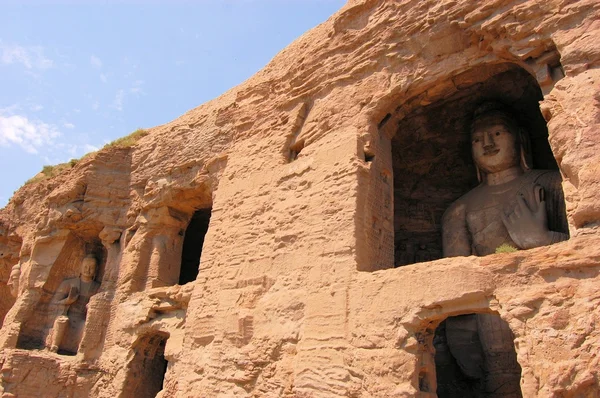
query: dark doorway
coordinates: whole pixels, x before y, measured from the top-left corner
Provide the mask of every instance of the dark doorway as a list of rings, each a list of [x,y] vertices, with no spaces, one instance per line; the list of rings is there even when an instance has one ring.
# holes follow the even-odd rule
[[[161,332],[157,332],[147,334],[139,338],[133,346],[134,355],[128,367],[128,371],[123,391],[121,397],[153,398],[162,390],[168,363],[164,355],[168,334]]]
[[[518,363],[514,346],[514,337],[507,323],[495,314],[469,314],[448,318],[439,325],[435,332],[434,340],[437,389],[438,398],[522,398],[520,387],[521,368]]]
[[[185,232],[182,254],[181,268],[179,280],[179,284],[181,285],[195,280],[198,275],[201,255],[205,236],[208,230],[211,214],[211,208],[197,210],[194,214]]]

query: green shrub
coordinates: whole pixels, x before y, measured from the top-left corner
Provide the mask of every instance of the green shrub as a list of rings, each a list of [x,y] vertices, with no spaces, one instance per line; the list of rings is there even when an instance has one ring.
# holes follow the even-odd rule
[[[518,251],[518,249],[511,245],[505,243],[496,248],[495,252],[496,254],[503,253],[510,253]]]

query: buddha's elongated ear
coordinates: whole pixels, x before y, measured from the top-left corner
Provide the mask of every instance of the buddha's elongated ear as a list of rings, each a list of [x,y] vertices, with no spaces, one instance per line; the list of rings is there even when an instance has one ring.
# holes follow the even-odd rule
[[[525,129],[519,128],[518,134],[520,151],[520,161],[522,169],[525,171],[531,170],[533,166],[532,162],[531,149],[531,145],[529,137]]]

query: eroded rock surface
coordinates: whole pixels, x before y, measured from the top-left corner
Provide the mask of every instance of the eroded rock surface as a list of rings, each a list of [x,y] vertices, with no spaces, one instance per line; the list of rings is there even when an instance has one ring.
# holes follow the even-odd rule
[[[352,0],[325,23],[301,36],[248,81],[173,121],[154,128],[133,147],[101,150],[58,177],[22,187],[0,213],[0,337],[1,389],[6,397],[125,397],[146,395],[164,397],[431,397],[437,389],[435,332],[446,319],[480,313],[498,315],[512,334],[520,375],[519,394],[525,397],[597,397],[600,392],[600,199],[600,155],[596,149],[600,139],[600,4],[596,1],[420,1]],[[478,183],[469,153],[468,119],[479,100],[507,101],[528,117],[537,168],[556,167],[561,174],[570,239],[554,245],[483,257],[441,258],[441,217],[447,206]],[[68,354],[47,349],[56,313],[49,309],[62,281],[79,278],[82,260],[91,254],[97,261],[97,292],[90,296],[79,343],[67,342]],[[480,344],[494,348],[495,337],[479,336]],[[187,249],[193,236],[201,250]]]

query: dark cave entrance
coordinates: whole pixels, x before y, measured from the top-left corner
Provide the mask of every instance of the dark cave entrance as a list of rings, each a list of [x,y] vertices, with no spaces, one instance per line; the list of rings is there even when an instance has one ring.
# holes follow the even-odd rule
[[[514,345],[514,336],[507,323],[496,314],[468,314],[446,318],[436,329],[432,344],[435,349],[435,367],[437,386],[437,395],[441,398],[518,398],[522,397],[520,386],[521,368],[517,361]]]
[[[129,365],[125,383],[121,397],[153,398],[162,390],[168,362],[165,358],[165,348],[169,335],[163,332],[153,332],[145,335],[139,338],[134,345],[133,349],[134,355]]]
[[[194,213],[188,226],[185,233],[182,252],[181,269],[178,283],[182,285],[195,280],[197,277],[199,270],[201,256],[204,240],[209,226],[212,208],[207,208],[198,210]]]
[[[498,101],[513,109],[520,125],[527,130],[530,139],[533,168],[557,170],[557,165],[548,142],[548,132],[538,104],[543,97],[537,81],[526,71],[512,63],[477,68],[452,78],[453,94],[426,106],[417,106],[405,117],[400,120],[396,132],[391,141],[392,153],[394,204],[394,267],[442,258],[441,220],[445,211],[453,202],[478,184],[476,173],[471,154],[470,126],[474,109],[484,101]]]

